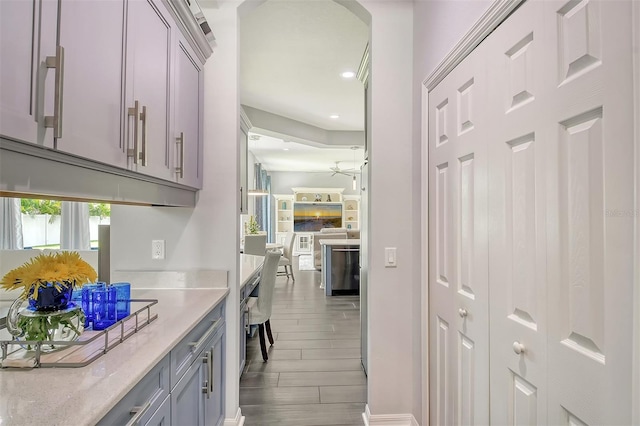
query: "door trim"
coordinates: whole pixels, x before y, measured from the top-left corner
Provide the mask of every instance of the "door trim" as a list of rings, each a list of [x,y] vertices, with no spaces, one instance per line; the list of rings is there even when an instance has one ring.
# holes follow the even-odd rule
[[[475,24],[474,24],[427,78],[423,81],[423,85],[430,91],[438,84],[463,60],[501,23],[518,7],[526,0],[495,0],[487,9]]]
[[[640,117],[640,63],[640,6],[639,2],[633,2],[632,9],[633,16],[632,21],[633,45],[634,101],[634,137],[635,157],[634,161],[635,195],[634,206],[635,210],[634,251],[634,307],[633,356],[634,364],[632,368],[632,400],[638,401],[640,397],[640,283],[640,264],[638,260],[640,255]],[[640,404],[633,404],[632,420],[634,424],[640,424]]]
[[[428,174],[429,158],[429,128],[428,123],[429,101],[429,93],[459,64],[499,25],[517,8],[526,0],[495,0],[455,46],[443,59],[429,76],[423,80],[423,84],[421,100],[421,142],[422,152],[421,179],[422,183],[421,204],[422,213],[421,218],[421,252],[425,261],[421,266],[422,298],[421,334],[422,358],[422,378],[421,382],[423,401],[427,401],[422,406],[422,424],[429,424],[430,410],[429,403],[430,399],[429,388],[429,313],[429,243],[428,235],[429,201],[428,195],[429,181]],[[636,301],[640,307],[640,300]],[[640,383],[638,388],[640,392]]]

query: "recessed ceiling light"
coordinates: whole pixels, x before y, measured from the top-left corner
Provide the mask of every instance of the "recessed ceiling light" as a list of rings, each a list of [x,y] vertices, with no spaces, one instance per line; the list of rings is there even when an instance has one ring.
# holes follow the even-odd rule
[[[344,71],[346,72],[342,72],[341,75],[343,78],[348,79],[355,77],[355,72],[351,71]]]
[[[288,148],[283,148],[283,151],[287,151],[290,149]]]
[[[338,119],[339,117],[339,115],[335,114],[334,114],[329,117],[333,119]]]

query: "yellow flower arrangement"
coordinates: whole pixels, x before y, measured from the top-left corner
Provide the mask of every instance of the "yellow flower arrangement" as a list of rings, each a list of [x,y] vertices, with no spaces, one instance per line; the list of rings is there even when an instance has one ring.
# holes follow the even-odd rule
[[[61,292],[63,283],[67,286],[81,287],[84,283],[97,281],[97,274],[94,268],[81,258],[78,252],[71,251],[46,254],[41,254],[31,259],[23,265],[8,272],[0,282],[0,287],[9,290],[23,289],[21,297],[37,299],[38,290],[41,286],[46,287],[48,283],[52,283]]]

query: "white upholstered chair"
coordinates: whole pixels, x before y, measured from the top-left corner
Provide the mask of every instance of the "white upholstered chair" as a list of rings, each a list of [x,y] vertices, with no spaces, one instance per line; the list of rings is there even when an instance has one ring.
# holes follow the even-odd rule
[[[263,256],[265,255],[267,235],[265,234],[249,234],[244,236],[244,245],[243,252],[244,254],[259,255]]]
[[[265,258],[262,269],[260,273],[260,279],[257,297],[250,297],[247,305],[249,312],[249,325],[258,325],[258,331],[262,355],[265,362],[268,360],[265,338],[265,327],[270,344],[273,345],[274,342],[271,330],[270,322],[270,318],[272,310],[273,294],[278,266],[279,260],[281,257],[281,252],[277,250],[269,250],[265,252]]]
[[[295,232],[288,232],[285,239],[283,250],[283,254],[279,262],[279,266],[284,266],[284,273],[281,273],[281,275],[291,276],[292,279],[295,283],[295,279],[292,266],[293,258],[293,248],[296,236]]]

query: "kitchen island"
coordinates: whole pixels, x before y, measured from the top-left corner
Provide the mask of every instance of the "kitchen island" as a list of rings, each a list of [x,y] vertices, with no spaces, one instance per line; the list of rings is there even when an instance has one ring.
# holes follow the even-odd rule
[[[159,300],[152,310],[159,315],[156,320],[86,367],[78,368],[38,368],[30,370],[6,369],[0,370],[0,425],[95,425],[159,363],[163,361],[174,347],[211,312],[224,302],[229,290],[224,288],[152,289],[133,289],[131,298]]]

